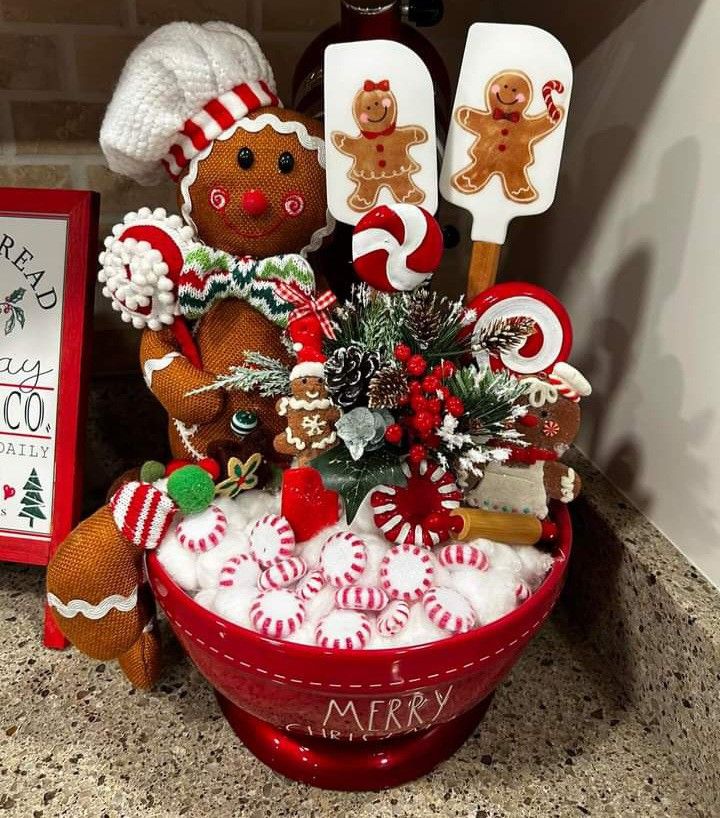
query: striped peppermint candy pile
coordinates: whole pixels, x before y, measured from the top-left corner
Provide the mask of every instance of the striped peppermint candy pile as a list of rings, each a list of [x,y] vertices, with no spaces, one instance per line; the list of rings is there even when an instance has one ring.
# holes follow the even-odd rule
[[[271,589],[260,594],[252,604],[250,608],[250,619],[254,628],[263,635],[278,638],[284,638],[295,632],[303,623],[306,613],[304,604],[292,591],[285,589]]]
[[[363,541],[356,535],[351,532],[340,532],[331,536],[325,543],[321,551],[320,562],[321,568],[328,582],[337,587],[345,585],[351,585],[359,579],[365,568],[367,560],[367,550]]]
[[[262,568],[268,568],[272,563],[292,556],[295,549],[295,536],[287,520],[283,517],[276,515],[266,515],[257,521],[252,528],[249,535],[250,553]]]
[[[300,557],[294,556],[286,559],[275,562],[262,572],[259,579],[259,587],[264,590],[283,588],[291,585],[303,577],[307,574],[308,567],[304,559]]]
[[[245,554],[239,554],[232,557],[225,562],[220,571],[219,586],[224,588],[235,587],[256,587],[258,581],[260,570],[258,564],[252,558]]]
[[[451,588],[439,587],[428,590],[423,596],[422,604],[428,619],[438,627],[451,633],[464,633],[473,627],[475,620],[474,614],[469,601],[462,594]]]
[[[381,611],[388,603],[388,597],[384,590],[375,586],[356,586],[346,586],[337,590],[335,594],[335,601],[338,608],[366,611]]]
[[[224,538],[227,527],[227,518],[219,507],[212,505],[202,512],[184,517],[177,525],[177,538],[181,545],[196,553],[206,552],[220,544]]]
[[[377,619],[376,626],[378,633],[382,636],[389,637],[398,634],[408,624],[410,613],[410,608],[407,602],[403,600],[392,600],[384,609]]]
[[[295,592],[303,601],[308,601],[313,598],[316,594],[320,592],[326,583],[325,576],[321,570],[316,570],[309,573],[300,581],[296,587]]]
[[[487,556],[480,548],[468,543],[452,543],[443,547],[438,554],[438,559],[441,565],[445,567],[473,567],[479,570],[486,570],[489,566],[489,561]]]
[[[316,644],[323,648],[340,649],[361,649],[367,646],[371,635],[371,626],[368,617],[359,611],[349,610],[333,610],[321,619],[316,629],[315,638]]]
[[[132,481],[123,485],[113,496],[110,501],[110,506],[115,523],[123,536],[136,546],[150,550],[156,548],[166,535],[177,509],[177,507],[170,497],[151,484]]]
[[[434,573],[433,558],[431,554],[427,549],[412,545],[402,544],[393,546],[383,559],[380,566],[380,577],[381,585],[391,598],[409,600],[420,599],[431,586]]]

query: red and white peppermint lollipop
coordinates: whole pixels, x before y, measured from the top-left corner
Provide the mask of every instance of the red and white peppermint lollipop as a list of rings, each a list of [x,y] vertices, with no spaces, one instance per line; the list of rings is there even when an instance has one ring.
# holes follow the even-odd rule
[[[452,543],[443,547],[440,551],[438,557],[440,564],[445,567],[461,566],[472,567],[482,570],[487,570],[489,563],[488,557],[482,550],[471,544],[465,543]]]
[[[333,585],[337,587],[354,584],[363,573],[367,560],[367,550],[363,541],[351,532],[340,532],[331,536],[323,546],[320,557],[320,565],[327,580]]]
[[[321,570],[316,570],[307,574],[297,585],[295,592],[302,600],[307,601],[311,599],[322,590],[326,583],[325,576]]]
[[[388,597],[384,590],[375,586],[346,586],[337,590],[335,594],[335,601],[338,608],[345,609],[372,611],[381,611],[388,603]]]
[[[461,594],[454,589],[443,587],[429,589],[423,596],[423,607],[428,618],[432,622],[438,627],[453,633],[462,633],[471,629],[475,621],[473,610],[468,600]]]
[[[274,589],[286,587],[290,585],[305,576],[308,570],[306,562],[300,557],[294,556],[286,559],[275,562],[262,572],[259,579],[259,587],[264,590]]]
[[[415,205],[395,203],[376,207],[360,219],[353,230],[352,247],[353,265],[359,277],[376,289],[387,292],[396,291],[410,291],[429,280],[441,261],[443,250],[443,236],[439,224],[428,211]]]
[[[316,644],[323,648],[340,649],[362,649],[368,644],[371,633],[370,621],[366,615],[358,611],[346,610],[333,610],[321,619],[316,627],[315,638]]]
[[[551,371],[555,363],[566,361],[571,351],[573,334],[571,321],[565,308],[553,295],[543,288],[523,282],[508,282],[488,288],[469,303],[467,308],[473,318],[469,330],[474,338],[478,336],[482,327],[504,319],[519,318],[530,318],[534,323],[535,329],[519,348],[501,352],[497,355],[489,355],[490,366],[496,370],[504,368],[519,376]],[[478,363],[485,364],[488,358],[487,352],[479,347],[474,351]]]
[[[295,536],[286,519],[276,515],[266,515],[255,523],[250,532],[249,536],[251,556],[259,563],[262,568],[267,568],[274,562],[292,556],[295,548]]]
[[[220,544],[224,539],[227,527],[227,518],[221,509],[215,505],[211,505],[202,512],[184,517],[177,525],[177,538],[181,545],[194,552],[205,552]]]
[[[259,574],[259,568],[257,563],[250,557],[246,554],[240,554],[232,557],[226,561],[220,571],[219,578],[219,585],[222,587],[256,587]]]
[[[377,619],[376,625],[378,633],[383,636],[393,636],[400,632],[408,624],[410,613],[410,608],[407,602],[403,600],[392,600],[379,615]]]
[[[266,636],[277,638],[284,638],[295,632],[302,625],[306,614],[303,602],[292,592],[286,589],[271,589],[260,594],[252,604],[249,613],[254,629]]]
[[[430,515],[446,512],[458,507],[463,496],[452,474],[437,464],[424,460],[415,464],[403,463],[403,470],[408,478],[406,486],[381,486],[374,491],[370,498],[375,524],[390,542],[412,544],[429,548],[440,543],[440,533],[427,527],[426,522]]]
[[[426,591],[431,587],[434,570],[431,553],[427,549],[417,546],[405,544],[400,544],[392,547],[383,559],[380,565],[380,581],[382,587],[392,599],[414,600],[421,598]]]

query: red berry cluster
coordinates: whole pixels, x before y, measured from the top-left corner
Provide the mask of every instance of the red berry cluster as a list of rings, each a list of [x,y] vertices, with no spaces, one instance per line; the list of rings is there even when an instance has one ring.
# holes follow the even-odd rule
[[[391,444],[400,445],[406,435],[410,444],[408,456],[411,462],[416,463],[428,457],[428,449],[436,448],[440,441],[437,431],[445,412],[457,417],[464,413],[464,406],[462,400],[450,392],[443,382],[455,373],[455,365],[446,360],[428,370],[428,363],[422,355],[413,353],[408,345],[401,343],[395,347],[394,354],[397,361],[404,367],[409,385],[408,394],[399,402],[407,408],[399,423],[390,425],[385,431],[385,439]]]

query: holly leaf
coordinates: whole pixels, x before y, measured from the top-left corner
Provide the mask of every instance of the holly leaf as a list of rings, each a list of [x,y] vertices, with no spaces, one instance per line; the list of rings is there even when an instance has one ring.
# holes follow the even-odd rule
[[[22,300],[25,292],[25,288],[16,288],[8,297],[7,295],[6,301],[10,303],[17,303]]]
[[[15,315],[14,311],[10,311],[10,313],[4,327],[4,334],[9,335],[13,331],[15,324],[16,318],[15,320]]]
[[[366,452],[358,462],[354,460],[345,445],[338,445],[313,459],[310,464],[319,471],[326,488],[338,492],[344,501],[348,524],[352,522],[367,494],[379,485],[404,486],[407,482],[397,453],[384,449]]]
[[[16,319],[22,329],[25,324],[25,315],[24,310],[18,307],[14,307],[13,309]]]

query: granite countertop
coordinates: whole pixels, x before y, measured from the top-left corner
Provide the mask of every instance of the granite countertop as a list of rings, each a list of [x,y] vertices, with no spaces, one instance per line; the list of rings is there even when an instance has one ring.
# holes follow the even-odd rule
[[[107,816],[149,817],[294,816],[460,816],[470,818],[578,816],[708,816],[698,803],[699,789],[667,752],[656,719],[644,720],[628,705],[606,666],[560,609],[533,642],[508,679],[500,687],[488,715],[476,734],[454,757],[424,779],[388,792],[347,794],[320,791],[290,782],[272,773],[245,750],[223,720],[207,685],[182,656],[176,644],[170,649],[170,667],[157,692],[148,694],[131,690],[115,664],[92,662],[74,651],[52,652],[41,647],[42,572],[38,569],[0,563],[0,693],[3,702],[0,719],[0,817]]]

